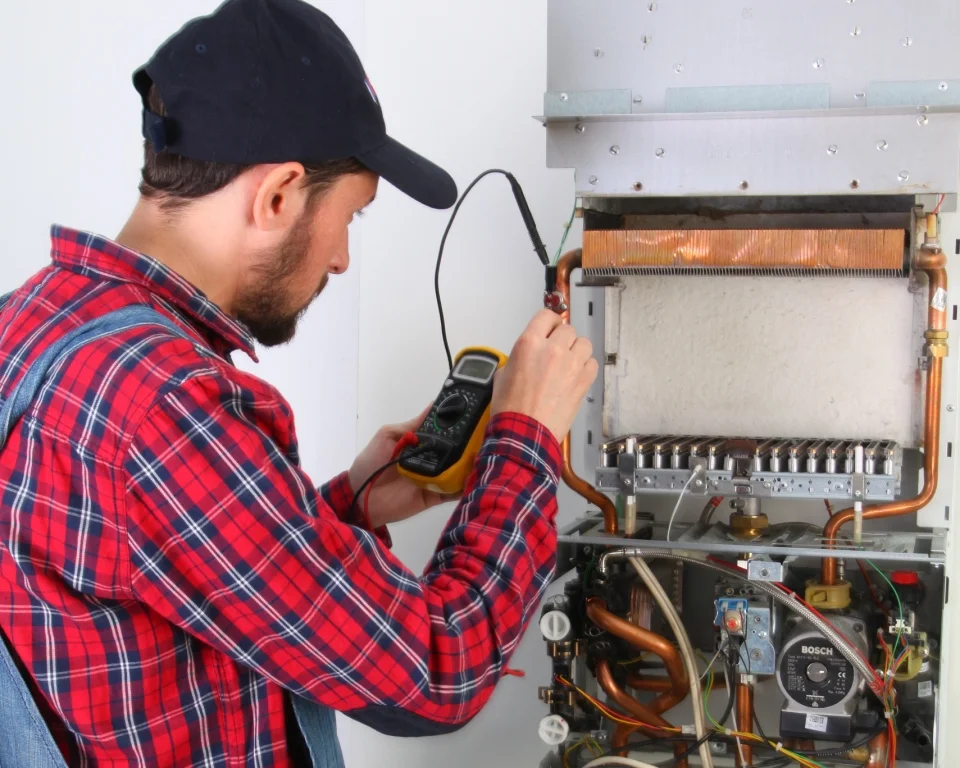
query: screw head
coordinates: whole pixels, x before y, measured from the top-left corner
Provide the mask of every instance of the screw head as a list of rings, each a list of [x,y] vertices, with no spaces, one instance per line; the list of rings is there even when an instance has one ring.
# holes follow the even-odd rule
[[[903,37],[902,37],[900,41],[902,46],[907,47],[911,46],[913,41],[911,37],[907,36]]]
[[[754,649],[751,653],[751,658],[758,661],[762,660],[763,656],[762,652],[758,649]]]
[[[561,93],[558,98],[562,101],[566,101],[570,98],[569,97],[567,93]]]
[[[576,132],[581,134],[585,132],[586,128],[586,126],[582,123],[577,123],[575,126],[575,130]]]
[[[944,91],[948,90],[948,83],[946,82],[940,82],[938,86],[939,91]]]
[[[858,179],[853,179],[850,183],[850,185],[849,185],[851,189],[858,189],[860,185],[860,183]]]
[[[917,124],[921,126],[925,125],[929,122],[929,118],[927,114],[923,114],[917,117]]]
[[[838,146],[836,145],[830,145],[827,149],[827,153],[832,156],[832,155],[836,155],[838,151]]]
[[[634,104],[642,104],[643,100],[642,96],[634,96],[632,100]]]
[[[628,478],[624,479],[624,485],[628,487],[632,486],[634,484],[633,483],[632,479]]]
[[[661,148],[657,148],[655,151],[655,156],[658,158],[662,158],[665,154],[665,149]]]
[[[854,491],[854,495],[856,498],[860,498],[862,494],[863,493],[859,490]]]
[[[675,73],[680,74],[684,71],[684,65],[681,63],[677,63],[674,68]]]
[[[758,624],[762,623],[762,617],[758,615],[754,617],[754,622]],[[765,570],[761,572],[761,575],[767,575],[767,571]]]
[[[594,396],[590,395],[589,394],[586,398],[586,401],[589,403],[593,403],[595,400]]]
[[[593,52],[594,57],[599,59],[603,57],[604,53],[600,48],[595,48]]]
[[[865,97],[865,92],[861,91],[858,91],[854,93],[854,97],[856,101],[861,101],[866,98]]]
[[[612,145],[609,150],[610,154],[615,156],[619,154],[620,152],[620,147],[617,145]]]
[[[855,632],[862,632],[864,628],[864,625],[860,623],[856,623],[853,628]]]
[[[855,26],[851,29],[850,33],[853,37],[860,36],[861,32],[861,28],[859,26]]]
[[[640,182],[636,182],[632,185],[634,191],[641,191],[643,188],[643,184]]]
[[[703,481],[699,479],[694,482],[695,487],[699,488],[703,486]]]
[[[825,60],[821,57],[817,57],[819,58],[815,59],[812,65],[815,69],[822,69],[825,65]]]
[[[745,190],[749,188],[749,184],[747,180],[744,180],[740,182],[739,187],[741,190]]]
[[[953,412],[955,409],[956,408],[952,405],[948,405],[947,404],[946,409],[949,412]]]
[[[596,185],[598,181],[598,177],[594,175],[591,175],[588,180],[588,182],[592,185]]]
[[[905,182],[909,180],[909,172],[906,170],[901,170],[898,175],[899,182]]]
[[[877,149],[880,151],[885,151],[888,149],[888,145],[887,141],[883,140],[882,140],[877,143]]]

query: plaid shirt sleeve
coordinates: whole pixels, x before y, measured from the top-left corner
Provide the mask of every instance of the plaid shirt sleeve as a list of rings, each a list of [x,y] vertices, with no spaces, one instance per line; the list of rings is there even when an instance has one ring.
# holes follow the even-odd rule
[[[348,475],[345,471],[323,486],[319,490],[324,501],[340,520],[348,524],[374,532],[387,548],[392,547],[392,539],[386,526],[384,525],[374,529],[360,504],[352,505],[354,494],[349,481]]]
[[[189,380],[154,405],[135,434],[125,461],[131,593],[173,623],[285,688],[343,712],[383,732],[405,736],[450,732],[470,720],[488,699],[551,577],[556,543],[555,514],[560,455],[556,439],[537,422],[517,414],[501,414],[493,420],[461,502],[444,529],[432,560],[418,579],[370,532],[343,518],[350,489],[341,478],[318,490],[295,464],[287,406],[281,402],[261,402],[223,377],[204,376]]]

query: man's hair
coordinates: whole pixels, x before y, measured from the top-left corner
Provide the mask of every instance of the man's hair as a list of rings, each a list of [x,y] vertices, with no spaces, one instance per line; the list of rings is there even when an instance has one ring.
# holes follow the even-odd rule
[[[249,165],[194,160],[168,151],[157,153],[148,139],[144,141],[144,163],[141,173],[140,193],[143,197],[157,201],[162,209],[168,212],[174,212],[186,206],[192,201],[220,190],[253,166]],[[303,164],[306,172],[304,183],[309,190],[311,203],[316,200],[342,176],[362,172],[366,168],[353,157],[316,164]],[[148,95],[148,108],[157,115],[165,115],[166,111],[159,93],[155,86],[151,86]]]

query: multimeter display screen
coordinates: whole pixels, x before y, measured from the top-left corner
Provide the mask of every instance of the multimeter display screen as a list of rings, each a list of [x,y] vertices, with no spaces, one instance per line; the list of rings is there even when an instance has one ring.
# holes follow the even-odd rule
[[[459,363],[454,372],[455,376],[461,378],[482,383],[486,383],[490,379],[497,368],[497,362],[492,360],[471,356],[465,358]]]

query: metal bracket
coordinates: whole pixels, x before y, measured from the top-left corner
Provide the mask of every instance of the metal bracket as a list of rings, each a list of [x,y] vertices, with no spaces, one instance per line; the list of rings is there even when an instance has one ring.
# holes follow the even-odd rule
[[[689,457],[689,467],[691,471],[695,471],[697,467],[700,467],[699,476],[691,482],[687,492],[694,495],[706,495],[708,491],[708,462],[706,457]]]
[[[631,496],[636,494],[635,485],[637,461],[637,454],[633,451],[625,451],[617,456],[618,477],[618,490],[622,495]]]
[[[748,561],[747,570],[748,580],[755,581],[774,582],[781,583],[784,579],[784,567],[782,563],[768,560],[752,559]]]

